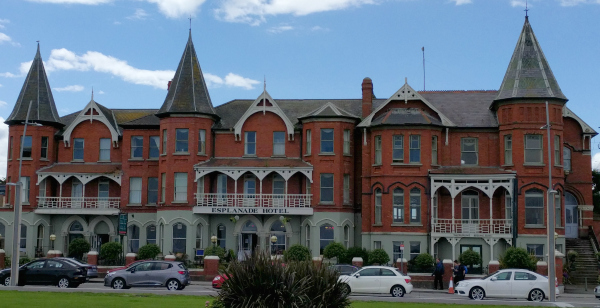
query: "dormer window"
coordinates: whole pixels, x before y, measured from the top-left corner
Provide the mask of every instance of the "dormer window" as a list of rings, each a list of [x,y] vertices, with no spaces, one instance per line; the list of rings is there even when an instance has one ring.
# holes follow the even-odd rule
[[[245,132],[245,155],[250,155],[255,156],[256,154],[256,132]]]

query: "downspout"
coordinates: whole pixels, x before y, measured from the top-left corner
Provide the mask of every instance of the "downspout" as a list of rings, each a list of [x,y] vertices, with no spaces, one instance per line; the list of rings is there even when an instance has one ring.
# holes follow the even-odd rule
[[[515,175],[515,179],[513,181],[513,196],[512,200],[513,222],[513,228],[512,232],[513,236],[513,247],[516,247],[518,232],[518,180],[516,176]]]

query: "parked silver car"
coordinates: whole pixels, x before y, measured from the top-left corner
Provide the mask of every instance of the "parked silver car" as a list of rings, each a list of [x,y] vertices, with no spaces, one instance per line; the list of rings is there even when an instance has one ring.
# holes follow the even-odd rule
[[[116,289],[127,289],[131,287],[158,287],[163,286],[172,291],[179,290],[183,290],[186,286],[190,284],[190,279],[189,272],[182,262],[171,261],[146,261],[135,264],[126,269],[116,271],[107,274],[104,279],[104,285]]]
[[[98,276],[97,266],[85,263],[83,261],[73,258],[60,257],[56,259],[59,259],[64,260],[73,264],[80,267],[84,267],[87,268],[87,277],[90,278],[97,278]]]

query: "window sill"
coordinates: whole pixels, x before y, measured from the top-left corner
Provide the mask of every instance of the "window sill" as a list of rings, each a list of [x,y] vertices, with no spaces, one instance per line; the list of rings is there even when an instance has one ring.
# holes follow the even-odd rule
[[[558,226],[556,226],[555,229],[564,229],[564,227]]]
[[[127,204],[127,207],[141,207],[142,205],[141,203],[138,203],[134,204]]]
[[[376,227],[380,227],[384,225],[381,223],[376,223],[371,226]]]
[[[348,157],[352,157],[352,155],[347,153],[346,153],[344,154],[343,155],[343,156]]]
[[[420,223],[410,223],[405,226],[416,227],[420,227],[424,226]]]
[[[272,155],[271,158],[286,158],[286,156],[284,155]]]
[[[31,161],[34,159],[30,157],[23,157],[22,160],[24,161]],[[17,160],[18,161],[22,159],[19,159],[19,158],[15,160]]]
[[[504,164],[506,165],[501,165],[501,167],[514,167],[514,165],[512,164]]]
[[[333,202],[326,202],[322,201],[318,204],[321,205],[335,205],[335,203]]]
[[[409,224],[401,223],[395,222],[397,223],[392,223],[391,226],[394,227],[398,227],[409,226]]]
[[[380,167],[383,165],[381,164],[373,164],[372,167]]]
[[[24,205],[30,205],[30,203],[28,202],[23,202],[21,203],[22,207]]]
[[[413,167],[419,167],[423,165],[420,163],[393,163],[390,165],[395,166]]]
[[[71,160],[73,161],[69,161],[72,163],[84,163],[84,160]]]
[[[109,160],[101,160],[97,161],[97,163],[111,163],[111,161]]]
[[[478,164],[462,164],[459,166],[464,167],[468,167],[466,168],[473,167],[478,167]]]
[[[157,157],[155,158],[148,158],[147,161],[157,161],[160,159]]]
[[[556,165],[555,163],[554,167],[563,168],[563,165]]]
[[[142,158],[131,158],[127,160],[130,162],[142,162],[145,160]]]
[[[322,156],[335,156],[335,153],[320,153],[317,155]]]
[[[546,226],[544,225],[526,225],[528,224],[524,225],[524,228],[529,229],[535,229],[544,228],[545,230]]]
[[[188,156],[191,154],[188,152],[176,152],[171,155],[178,156]]]
[[[432,163],[431,166],[432,167],[441,167],[441,165],[440,165],[436,163],[437,164]]]
[[[146,204],[147,207],[155,207],[158,205],[154,203],[152,204]]]
[[[302,155],[305,157],[309,157],[313,154],[308,153],[306,154]]]
[[[159,155],[161,156],[162,157],[168,156],[164,153]]]
[[[523,166],[528,167],[545,167],[545,164],[541,163],[524,163]]]
[[[40,161],[43,161],[46,162],[50,160],[47,158],[40,158]]]
[[[246,154],[241,157],[243,158],[255,158],[258,156],[256,155],[250,155]]]
[[[186,201],[173,201],[170,203],[175,204],[188,204],[188,202]]]
[[[206,155],[208,154],[199,152],[198,151],[197,156],[208,156]]]

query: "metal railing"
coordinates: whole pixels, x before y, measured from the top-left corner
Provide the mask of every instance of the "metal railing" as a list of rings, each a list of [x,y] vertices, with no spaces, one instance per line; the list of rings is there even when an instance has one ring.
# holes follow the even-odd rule
[[[118,209],[120,206],[120,197],[108,197],[104,198],[96,197],[37,197],[38,203],[38,208],[45,209]]]
[[[211,193],[209,194],[196,194],[196,206],[215,206],[238,207],[311,207],[312,194],[229,194],[217,194]]]
[[[455,219],[453,224],[452,219],[433,219],[432,231],[436,233],[470,234],[512,234],[512,221],[509,219]]]

